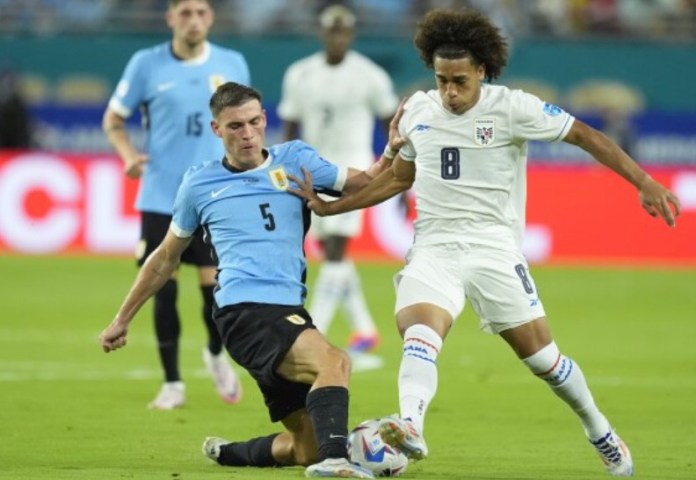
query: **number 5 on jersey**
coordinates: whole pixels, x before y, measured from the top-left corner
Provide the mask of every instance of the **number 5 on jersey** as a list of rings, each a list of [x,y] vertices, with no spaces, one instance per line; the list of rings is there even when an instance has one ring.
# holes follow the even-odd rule
[[[265,223],[264,228],[268,231],[273,231],[276,227],[273,214],[269,212],[270,207],[270,203],[259,204],[260,211],[263,218],[268,223]]]

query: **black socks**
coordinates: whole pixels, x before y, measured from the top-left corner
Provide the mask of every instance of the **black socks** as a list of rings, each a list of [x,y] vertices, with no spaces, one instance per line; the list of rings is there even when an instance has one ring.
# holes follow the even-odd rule
[[[268,436],[255,438],[244,442],[235,442],[225,445],[220,448],[220,454],[217,461],[220,465],[231,466],[275,467],[279,466],[272,454],[272,442],[279,433],[276,433]]]
[[[349,392],[347,388],[334,386],[315,389],[307,395],[306,407],[312,420],[319,449],[319,458],[321,462],[327,458],[348,458],[347,449]]]

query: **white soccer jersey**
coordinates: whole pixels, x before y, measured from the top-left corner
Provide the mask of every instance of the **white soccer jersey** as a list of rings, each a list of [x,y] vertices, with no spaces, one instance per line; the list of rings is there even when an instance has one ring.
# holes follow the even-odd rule
[[[446,110],[437,91],[417,92],[407,102],[399,127],[400,134],[409,140],[399,153],[405,161],[415,161],[416,171],[415,183],[417,216],[415,245],[427,245],[451,242],[462,242],[520,249],[525,222],[527,140],[537,140],[551,142],[560,141],[567,135],[574,121],[573,117],[558,107],[545,103],[537,97],[519,90],[511,90],[505,87],[483,84],[480,98],[476,105],[459,116]]]
[[[322,51],[293,63],[286,72],[283,80],[282,97],[277,112],[281,119],[301,123],[303,140],[310,144],[325,158],[338,165],[363,169],[368,167],[374,160],[372,143],[375,117],[386,118],[393,114],[398,104],[391,80],[384,70],[362,54],[350,50],[339,65],[328,65]]]

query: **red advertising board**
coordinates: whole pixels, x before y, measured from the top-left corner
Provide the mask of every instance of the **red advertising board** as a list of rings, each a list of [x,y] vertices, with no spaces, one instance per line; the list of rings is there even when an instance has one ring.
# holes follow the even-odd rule
[[[681,199],[683,210],[675,229],[668,228],[664,223],[647,215],[641,208],[636,190],[616,175],[602,167],[565,168],[561,167],[534,167],[529,170],[528,183],[527,232],[523,248],[531,262],[573,261],[612,263],[646,263],[696,266],[696,170],[675,169],[650,172],[654,177],[676,192]],[[130,254],[134,249],[139,233],[139,217],[133,206],[138,183],[125,178],[119,161],[112,156],[77,155],[33,152],[0,152],[0,253],[33,254],[83,253],[88,254]],[[362,235],[351,243],[352,254],[361,259],[402,259],[414,235],[411,220],[397,198],[367,210]],[[316,245],[310,238],[308,244],[309,255],[319,255]]]

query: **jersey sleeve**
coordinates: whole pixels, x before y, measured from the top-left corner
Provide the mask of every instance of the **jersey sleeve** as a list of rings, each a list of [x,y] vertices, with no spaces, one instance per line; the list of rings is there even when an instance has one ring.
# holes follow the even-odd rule
[[[170,225],[170,229],[178,238],[190,238],[199,226],[198,214],[195,207],[194,192],[190,180],[191,176],[189,171],[185,176],[178,190],[173,208],[172,221]]]
[[[406,142],[399,151],[399,154],[402,159],[409,162],[415,161],[416,156],[416,152],[408,136],[410,129],[409,124],[411,126],[415,99],[412,96],[406,103],[404,107],[404,113],[398,125],[398,131],[400,136],[406,138]]]
[[[147,84],[147,72],[148,64],[147,60],[148,54],[144,51],[139,51],[134,54],[129,61],[119,82],[109,102],[109,107],[120,116],[124,118],[130,117],[134,110],[144,101]]]
[[[291,65],[285,73],[283,77],[281,99],[277,108],[277,114],[282,120],[291,121],[298,121],[301,115],[301,111],[302,93],[299,84],[299,70],[297,65]]]
[[[512,92],[511,103],[511,121],[513,137],[525,140],[535,140],[549,142],[558,142],[563,140],[570,130],[575,118],[556,105],[546,103],[537,97],[522,91],[517,90]]]
[[[304,142],[297,141],[297,156],[300,160],[299,164],[309,170],[312,175],[314,188],[321,193],[327,193],[331,195],[336,195],[343,191],[347,178],[348,169],[344,167],[340,167],[326,160],[319,155],[317,151]]]

